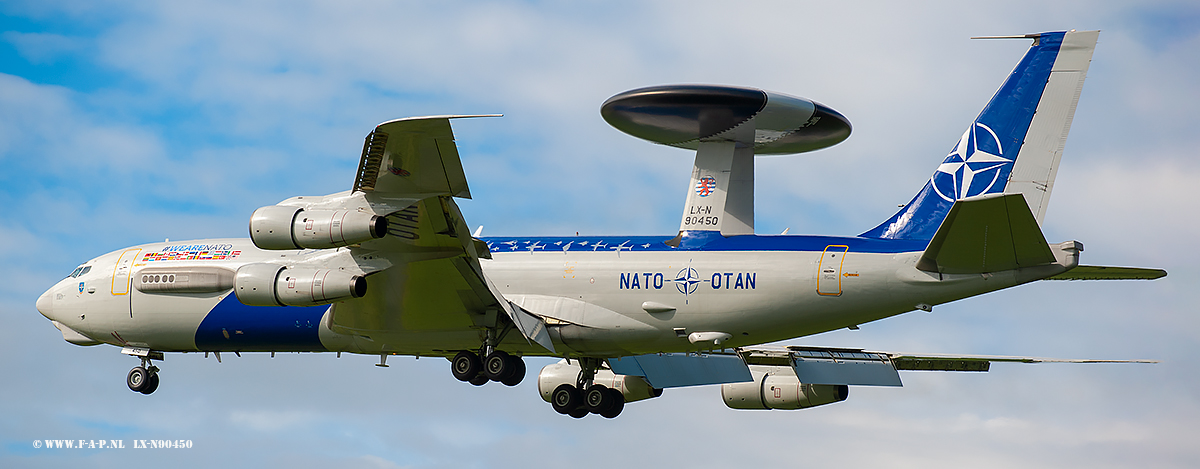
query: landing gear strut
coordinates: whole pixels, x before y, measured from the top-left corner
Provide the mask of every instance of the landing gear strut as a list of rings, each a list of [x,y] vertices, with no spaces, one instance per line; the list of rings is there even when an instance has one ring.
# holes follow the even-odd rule
[[[159,368],[153,365],[148,357],[141,357],[142,364],[130,370],[127,376],[127,385],[133,391],[148,395],[152,393],[158,388],[160,380],[158,373]]]
[[[579,360],[581,370],[576,385],[566,384],[561,384],[552,392],[550,400],[554,409],[561,414],[569,415],[574,418],[581,418],[590,413],[598,414],[606,418],[614,418],[622,412],[625,402],[624,395],[619,391],[593,382],[596,371],[599,367],[600,359],[596,358],[583,358]]]

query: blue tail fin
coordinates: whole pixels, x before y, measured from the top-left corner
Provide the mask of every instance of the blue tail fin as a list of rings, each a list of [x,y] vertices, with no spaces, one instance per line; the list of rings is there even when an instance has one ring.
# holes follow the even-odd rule
[[[1070,31],[1026,35],[1035,42],[976,119],[971,124],[923,188],[910,202],[888,220],[859,236],[892,239],[931,239],[956,200],[991,193],[1022,193],[1039,223],[1043,217],[1064,144],[1098,35],[1097,31],[1076,32]]]

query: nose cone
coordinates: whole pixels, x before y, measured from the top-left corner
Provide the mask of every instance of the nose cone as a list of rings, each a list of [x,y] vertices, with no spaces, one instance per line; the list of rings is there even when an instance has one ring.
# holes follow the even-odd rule
[[[53,320],[52,302],[52,294],[51,290],[48,290],[38,298],[35,306],[40,313],[48,319]]]

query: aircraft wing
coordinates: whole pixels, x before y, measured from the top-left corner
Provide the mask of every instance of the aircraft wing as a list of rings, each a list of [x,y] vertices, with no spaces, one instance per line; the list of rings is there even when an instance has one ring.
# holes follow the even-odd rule
[[[1034,357],[979,355],[925,354],[915,354],[883,352],[888,355],[897,370],[930,371],[988,371],[992,362],[1031,363],[1159,363],[1154,360],[1123,360],[1101,359],[1069,359]]]
[[[987,372],[992,362],[1041,363],[1158,363],[1151,360],[1069,359],[1011,356],[938,354],[918,354],[870,351],[859,349],[801,346],[770,347],[765,346],[682,354],[653,354],[608,360],[611,370],[617,374],[640,376],[655,388],[676,387],[751,381],[750,366],[790,368],[801,382],[807,384],[842,385],[902,386],[898,371],[940,371]]]
[[[356,196],[360,193],[377,213],[387,214],[389,236],[364,243],[352,249],[356,258],[382,257],[392,265],[367,277],[369,293],[362,300],[335,305],[329,325],[334,332],[370,336],[371,332],[409,330],[459,330],[480,326],[482,321],[495,321],[497,314],[508,318],[527,338],[553,350],[542,320],[513,305],[501,295],[481,269],[479,258],[491,258],[486,244],[472,237],[454,198],[469,198],[470,194],[449,122],[453,118],[487,116],[439,116],[394,120],[379,125],[367,136],[351,194]]]

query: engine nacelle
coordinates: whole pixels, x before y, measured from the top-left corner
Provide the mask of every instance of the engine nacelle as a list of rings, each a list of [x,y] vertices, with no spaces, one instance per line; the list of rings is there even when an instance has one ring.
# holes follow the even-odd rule
[[[601,369],[596,372],[593,382],[619,391],[623,394],[625,402],[632,402],[661,396],[663,390],[651,387],[641,376],[618,375],[607,369]],[[538,389],[543,399],[550,403],[550,396],[554,389],[563,384],[575,385],[581,368],[576,365],[568,364],[565,360],[544,367],[538,375]]]
[[[848,385],[818,385],[801,383],[791,368],[783,366],[752,366],[751,371],[754,381],[748,382],[723,384],[721,389],[723,399],[728,407],[735,409],[775,409],[790,410],[808,408],[843,401],[848,397]]]
[[[319,249],[346,246],[383,237],[387,232],[387,218],[363,212],[346,210],[306,210],[299,207],[274,205],[259,208],[253,214],[250,221],[250,236],[255,245],[262,249],[275,250],[308,248]]]
[[[364,277],[336,270],[320,269],[294,269],[275,264],[257,263],[244,265],[237,270],[235,281],[235,293],[241,303],[251,306],[312,306],[331,303],[346,299],[362,297],[366,294],[367,283]]]

